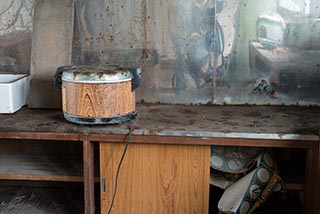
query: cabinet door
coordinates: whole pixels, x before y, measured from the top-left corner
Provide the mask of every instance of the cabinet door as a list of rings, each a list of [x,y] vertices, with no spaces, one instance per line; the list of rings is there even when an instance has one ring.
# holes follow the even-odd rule
[[[113,214],[191,214],[203,214],[208,213],[209,195],[210,165],[210,146],[167,145],[143,144],[137,144],[131,143],[128,149],[120,171],[116,198],[113,208]],[[101,204],[101,213],[105,214],[107,213],[113,196],[116,171],[125,145],[117,143],[100,143]]]

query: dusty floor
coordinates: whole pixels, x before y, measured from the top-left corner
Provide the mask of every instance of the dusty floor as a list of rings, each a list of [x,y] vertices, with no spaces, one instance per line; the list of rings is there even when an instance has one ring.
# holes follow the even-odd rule
[[[83,194],[81,190],[75,189],[44,188],[34,187],[2,187],[0,190],[0,214],[79,214],[83,213]]]
[[[34,187],[0,187],[0,214],[80,214],[84,213],[83,210],[82,194],[81,190],[74,188],[70,189]],[[284,213],[301,214],[302,204],[294,198],[290,198],[285,200],[281,200],[278,195],[273,195],[254,213],[258,214],[279,213]],[[210,207],[209,214],[214,214],[218,213],[217,204],[223,192],[223,191],[218,188],[211,186],[210,191]],[[97,212],[99,209],[97,206]]]

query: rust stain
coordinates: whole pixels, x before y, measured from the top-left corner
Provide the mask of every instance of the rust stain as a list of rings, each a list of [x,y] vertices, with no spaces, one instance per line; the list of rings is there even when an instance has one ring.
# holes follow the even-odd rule
[[[182,109],[182,112],[188,114],[197,114],[197,112],[196,111],[189,108],[184,108],[186,109]]]
[[[255,128],[257,127],[256,123],[254,123],[250,125],[250,127]]]

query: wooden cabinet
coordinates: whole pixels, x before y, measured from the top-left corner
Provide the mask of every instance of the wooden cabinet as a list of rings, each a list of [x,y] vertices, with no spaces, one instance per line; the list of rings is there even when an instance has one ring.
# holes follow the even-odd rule
[[[0,175],[0,179],[11,180],[53,181],[83,183],[84,197],[84,214],[93,214],[99,209],[99,205],[95,204],[95,181],[94,156],[98,153],[94,151],[95,142],[100,142],[101,184],[101,213],[106,214],[110,204],[114,188],[115,175],[128,133],[132,131],[130,144],[120,172],[117,196],[112,214],[127,214],[198,213],[208,213],[210,150],[210,146],[217,145],[221,146],[266,147],[289,149],[306,149],[306,162],[304,182],[292,185],[291,189],[304,190],[304,213],[319,214],[320,156],[319,130],[320,124],[319,109],[315,107],[304,108],[292,107],[269,107],[259,106],[251,107],[229,106],[181,106],[159,105],[137,105],[138,119],[132,123],[125,123],[118,126],[80,126],[66,122],[61,111],[51,110],[32,110],[25,108],[13,115],[0,115],[0,139],[18,139],[28,148],[33,148],[34,144],[27,140],[40,141],[43,149],[43,141],[48,141],[46,152],[41,148],[31,155],[27,155],[26,150],[14,149],[15,145],[9,142],[8,146],[1,145],[0,159],[3,163]],[[76,153],[80,160],[73,160],[70,154]],[[10,162],[4,162],[10,152]],[[50,145],[56,145],[53,152]],[[62,152],[67,158],[61,158]],[[62,140],[67,145],[59,144]],[[70,152],[65,146],[70,145]],[[22,161],[26,162],[17,167]],[[74,152],[77,147],[78,151]]]
[[[208,213],[210,173],[210,146],[174,145],[140,144],[131,143],[128,149],[120,171],[116,199],[113,208],[113,214],[159,214],[164,213],[169,214]],[[101,190],[101,213],[107,213],[111,202],[114,190],[116,173],[125,145],[117,143],[100,143],[100,168]]]

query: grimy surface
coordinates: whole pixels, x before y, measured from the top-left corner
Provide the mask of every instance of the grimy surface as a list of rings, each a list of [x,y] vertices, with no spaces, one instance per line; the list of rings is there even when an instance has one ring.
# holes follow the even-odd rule
[[[295,140],[306,140],[319,141],[320,115],[320,107],[270,106],[194,106],[172,105],[153,105],[141,104],[137,106],[138,116],[136,120],[119,125],[97,126],[85,126],[68,123],[63,117],[62,111],[56,110],[40,110],[24,108],[16,113],[11,115],[0,115],[0,132],[33,132],[56,133],[80,133],[103,134],[127,134],[129,129],[133,129],[133,135],[141,135],[207,137],[232,138],[274,139]]]
[[[0,214],[17,214],[21,213],[28,214],[57,214],[55,213],[64,214],[82,214],[83,212],[82,192],[78,190],[74,189],[60,189],[33,187],[0,187]]]

